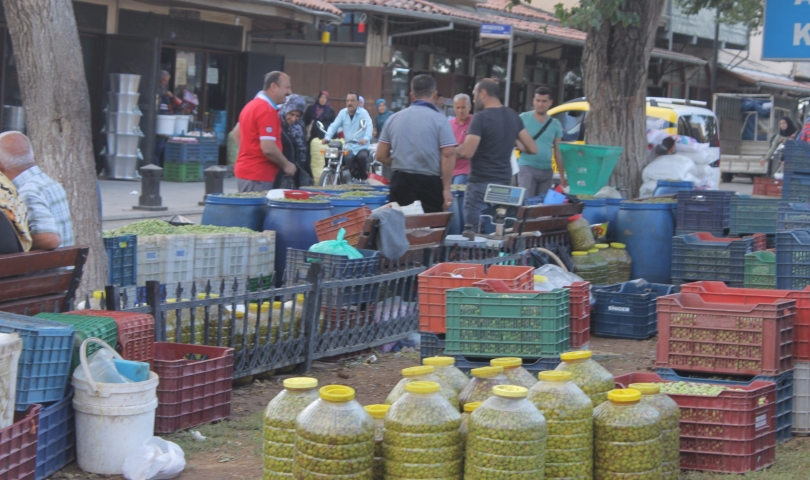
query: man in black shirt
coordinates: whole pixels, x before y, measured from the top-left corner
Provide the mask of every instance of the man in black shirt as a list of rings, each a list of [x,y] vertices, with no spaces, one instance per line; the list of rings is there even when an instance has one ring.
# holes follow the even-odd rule
[[[474,92],[475,113],[463,144],[456,148],[456,158],[470,158],[471,171],[468,178],[464,201],[464,223],[473,225],[473,229],[477,231],[481,213],[488,207],[483,198],[488,184],[510,185],[512,176],[511,155],[519,140],[525,150],[531,154],[537,154],[537,147],[533,138],[524,127],[522,120],[516,112],[502,104],[499,98],[500,87],[497,81],[492,79],[483,79],[475,87]]]

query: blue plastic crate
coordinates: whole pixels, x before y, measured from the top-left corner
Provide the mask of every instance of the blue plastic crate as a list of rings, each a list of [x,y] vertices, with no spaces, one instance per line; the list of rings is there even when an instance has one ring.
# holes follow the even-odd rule
[[[776,230],[779,204],[781,200],[776,198],[772,199],[755,198],[739,196],[733,196],[730,200],[730,211],[729,234],[735,236],[758,233],[774,234]]]
[[[677,196],[677,234],[700,232],[708,232],[718,236],[724,235],[730,221],[730,200],[734,193],[730,191],[706,190],[692,190],[688,191],[678,191]]]
[[[810,144],[801,141],[793,140],[787,140],[784,144],[784,150],[783,154],[784,162],[784,170],[786,174],[791,173],[799,173],[810,174]]]
[[[40,412],[37,445],[36,469],[35,480],[42,480],[71,463],[76,457],[75,419],[75,415],[72,403],[73,393],[71,388],[69,394],[62,400],[47,407],[43,407]]]
[[[321,263],[323,270],[323,281],[366,277],[379,274],[380,266],[378,251],[358,249],[364,258],[356,259],[350,259],[345,256],[311,252],[288,247],[284,275],[286,285],[291,286],[305,281],[309,269],[309,265],[313,263]],[[375,300],[379,291],[379,284],[347,287],[343,292],[331,292],[332,295],[342,294],[340,305],[357,304]],[[329,303],[332,298],[325,295],[321,296]]]
[[[783,193],[782,198],[793,202],[810,202],[810,174],[800,173],[785,172],[783,182]]]
[[[523,359],[523,363],[522,367],[536,377],[537,373],[548,370],[554,370],[562,362],[558,356],[553,358]],[[467,357],[459,355],[455,355],[455,366],[469,376],[472,369],[491,366],[490,363],[491,359],[496,357],[489,358]]]
[[[104,238],[108,262],[108,285],[128,286],[137,284],[137,235],[123,235],[118,237]]]
[[[781,231],[810,229],[810,203],[791,202],[783,201],[779,203],[777,218],[777,230]]]
[[[740,239],[731,239],[715,238],[710,235],[700,234],[689,234],[672,237],[672,264],[671,273],[672,283],[678,285],[686,281],[712,280],[726,282],[729,286],[744,287],[745,254],[753,251],[753,236]]]
[[[164,151],[164,160],[175,163],[198,163],[202,161],[201,153],[202,151],[202,143],[178,142],[168,141]]]
[[[776,376],[766,376],[762,375],[751,377],[743,377],[727,380],[714,378],[710,375],[703,376],[693,373],[681,375],[671,369],[657,368],[656,372],[663,380],[717,384],[731,386],[748,386],[755,381],[765,381],[775,383],[777,388],[776,397],[776,440],[781,443],[790,439],[792,434],[793,391],[794,387],[793,370],[788,371]]]
[[[778,232],[776,236],[776,273],[777,279],[776,288],[783,290],[801,290],[810,284],[810,232],[806,230],[794,230],[785,232]]]
[[[426,357],[443,356],[445,351],[445,343],[444,334],[440,336],[435,333],[429,332],[420,332],[421,339],[420,342],[420,361]]]
[[[69,376],[74,343],[74,330],[72,326],[62,324],[42,319],[0,312],[0,333],[18,332],[23,342],[23,348],[18,364],[16,402],[15,409],[19,411],[26,410],[30,404],[58,401],[63,399]]]
[[[651,337],[657,333],[656,299],[661,296],[677,292],[678,288],[670,285],[648,283],[642,279],[631,281],[603,287],[594,287],[593,292],[596,302],[591,311],[591,335],[610,338],[623,338],[641,340]]]

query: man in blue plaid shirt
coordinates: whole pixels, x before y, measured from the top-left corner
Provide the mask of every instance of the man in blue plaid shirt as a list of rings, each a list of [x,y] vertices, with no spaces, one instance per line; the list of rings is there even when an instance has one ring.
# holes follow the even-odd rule
[[[65,191],[62,186],[45,174],[36,164],[30,142],[24,134],[13,131],[0,134],[0,172],[4,173],[13,183],[28,208],[28,222],[33,241],[32,250],[52,250],[61,247],[73,246],[74,242],[71,217]]]

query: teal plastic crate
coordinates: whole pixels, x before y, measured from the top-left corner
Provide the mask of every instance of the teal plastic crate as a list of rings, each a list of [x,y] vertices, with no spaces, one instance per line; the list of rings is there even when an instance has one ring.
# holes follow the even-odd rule
[[[35,317],[71,326],[75,329],[75,338],[72,361],[70,369],[71,374],[80,363],[79,351],[81,344],[85,339],[93,337],[98,338],[102,340],[115,349],[118,338],[118,327],[116,321],[112,318],[108,317],[86,316],[69,314],[49,313],[39,313]],[[100,348],[99,344],[90,343],[87,348],[87,355],[88,357]]]
[[[735,236],[745,234],[763,233],[770,234],[776,234],[778,212],[781,199],[776,198],[772,199],[766,199],[735,196],[731,196],[730,203],[729,234]]]
[[[445,354],[479,356],[555,357],[569,349],[569,289],[555,289],[549,292],[525,293],[489,293],[476,288],[460,288],[447,290],[446,331]]]
[[[768,251],[758,251],[745,254],[744,288],[770,289],[776,289],[776,253]]]

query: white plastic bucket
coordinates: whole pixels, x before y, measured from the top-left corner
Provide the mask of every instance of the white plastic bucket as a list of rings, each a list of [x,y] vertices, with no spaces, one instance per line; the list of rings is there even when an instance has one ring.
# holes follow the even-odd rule
[[[183,134],[188,131],[190,116],[188,115],[175,115],[175,119],[174,134],[177,135]]]
[[[111,351],[117,358],[121,358],[119,354],[101,339],[89,338],[82,343],[80,353],[81,364],[86,380],[73,375],[72,382],[75,391],[73,405],[75,410],[77,462],[80,469],[91,473],[109,475],[122,474],[122,468],[125,458],[153,435],[156,409],[158,405],[156,391],[159,378],[154,372],[150,372],[148,381],[142,382],[118,384],[93,382],[87,363],[86,347],[89,342],[96,343]]]
[[[156,134],[161,135],[173,135],[174,133],[176,121],[176,117],[172,115],[157,115],[156,130]]]

